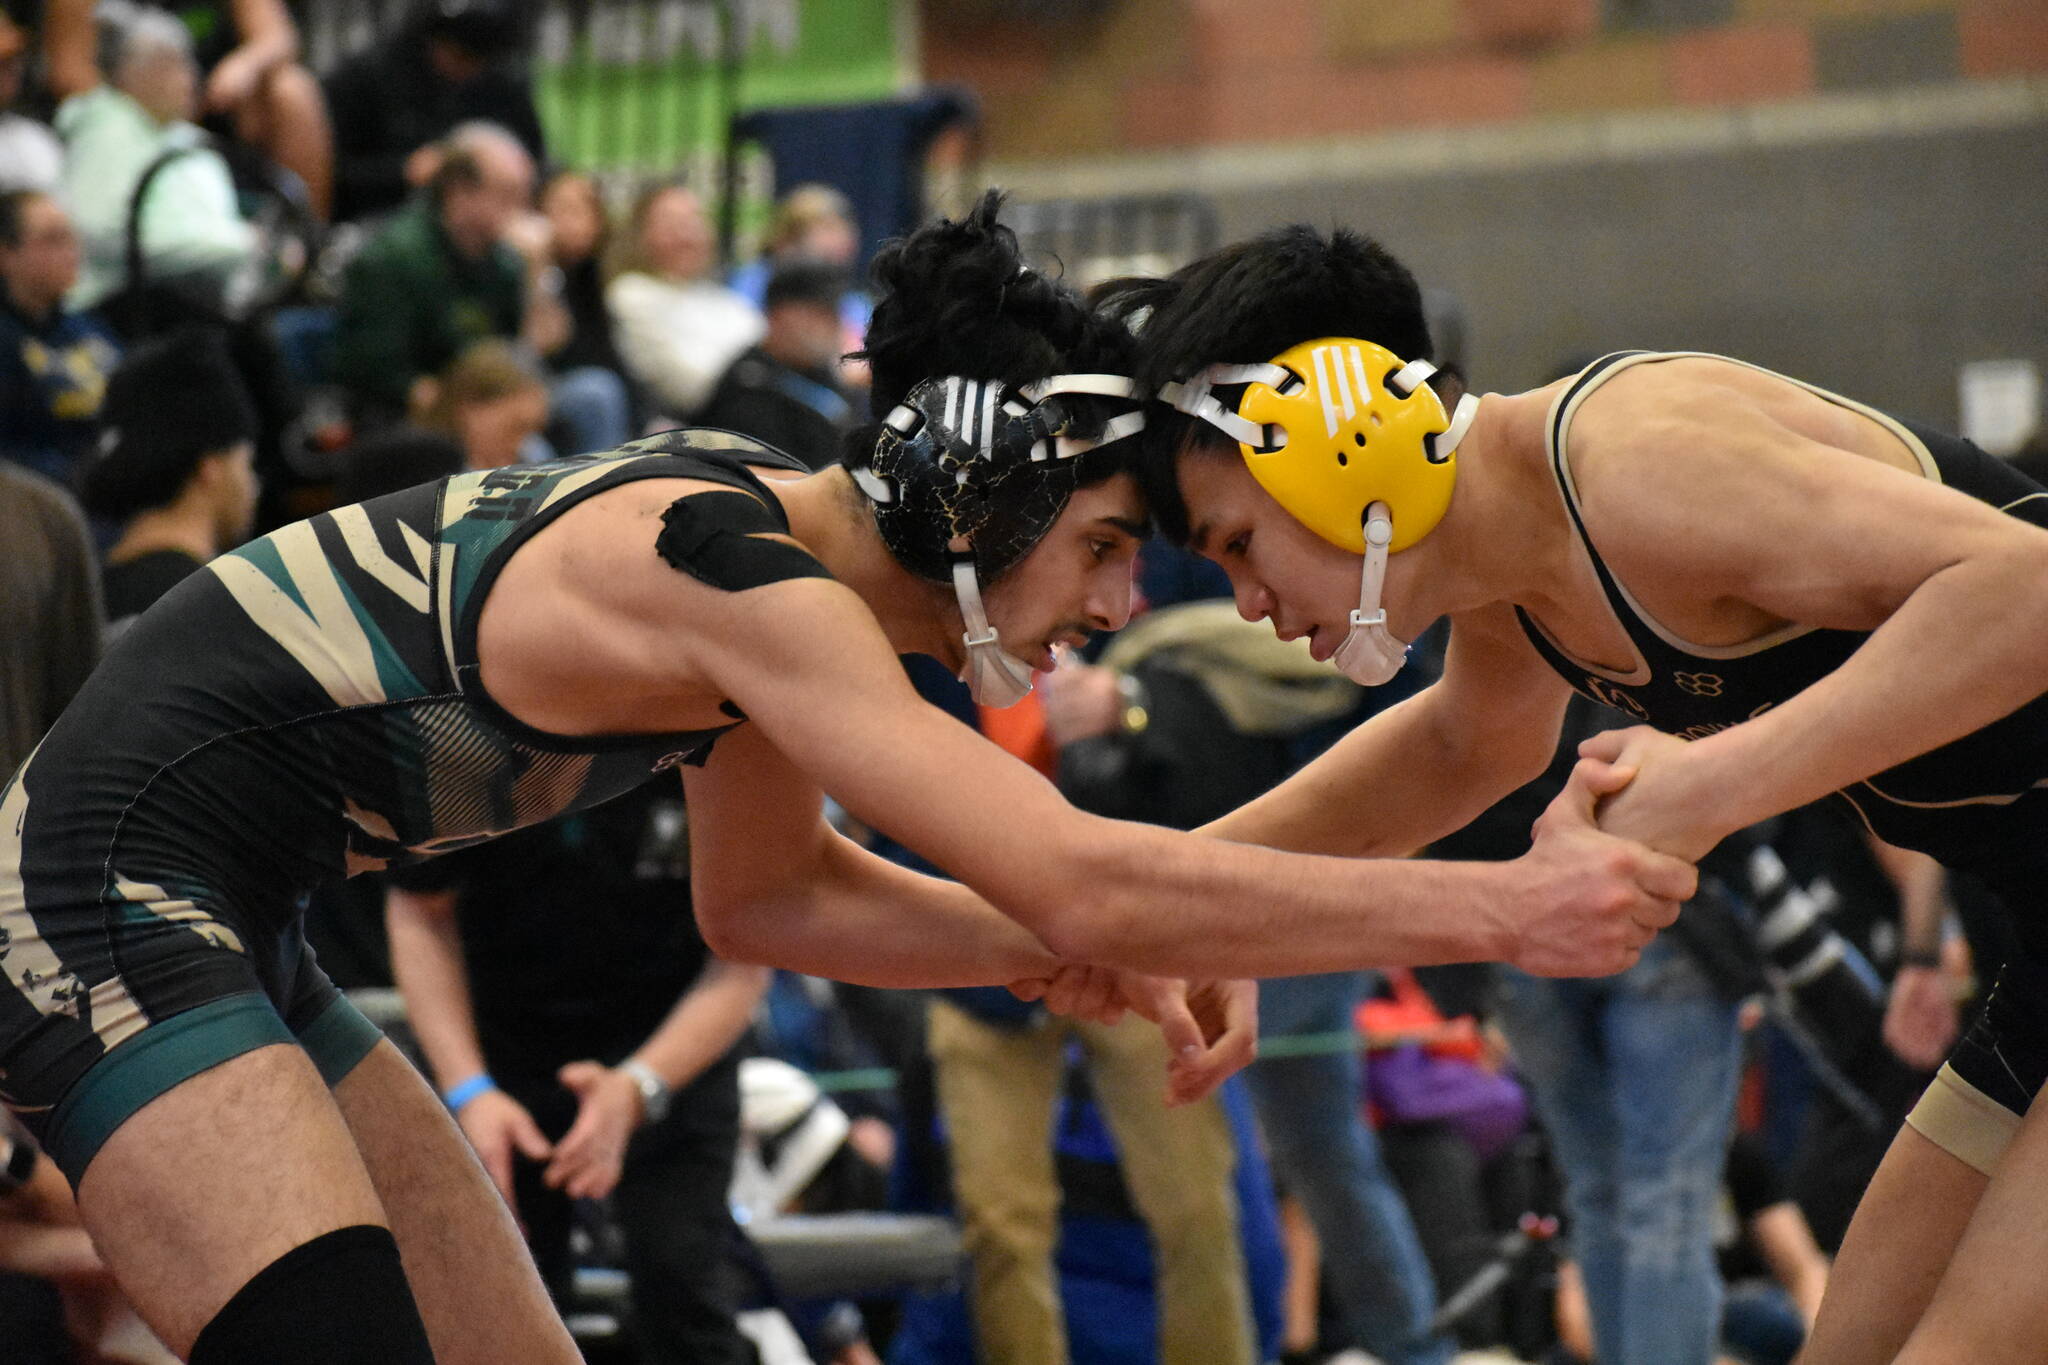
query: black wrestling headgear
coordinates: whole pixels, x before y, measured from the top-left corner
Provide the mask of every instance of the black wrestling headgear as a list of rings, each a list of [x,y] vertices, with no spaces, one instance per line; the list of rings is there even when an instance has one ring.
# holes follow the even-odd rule
[[[895,558],[914,573],[936,582],[951,582],[955,562],[969,558],[983,589],[1022,560],[1052,526],[1081,480],[1082,466],[1143,427],[1143,416],[1126,376],[1068,373],[1014,388],[993,380],[948,376],[920,380],[885,419],[867,465],[853,467],[853,476],[874,505],[880,535]],[[1076,422],[1063,393],[1130,400],[1129,410],[1107,420],[1090,436]]]

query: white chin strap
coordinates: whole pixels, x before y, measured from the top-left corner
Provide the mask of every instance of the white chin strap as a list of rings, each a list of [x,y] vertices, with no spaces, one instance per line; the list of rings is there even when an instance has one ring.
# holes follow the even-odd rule
[[[1385,502],[1373,502],[1367,509],[1365,531],[1366,548],[1363,562],[1359,606],[1350,613],[1350,629],[1331,658],[1336,667],[1349,678],[1365,686],[1378,686],[1391,680],[1404,664],[1409,646],[1389,632],[1381,600],[1392,534],[1391,511]]]
[[[1017,705],[1033,688],[1033,668],[1001,648],[997,631],[987,622],[973,561],[963,557],[953,563],[954,589],[966,628],[963,637],[968,656],[959,676],[969,687],[976,703],[999,709]]]

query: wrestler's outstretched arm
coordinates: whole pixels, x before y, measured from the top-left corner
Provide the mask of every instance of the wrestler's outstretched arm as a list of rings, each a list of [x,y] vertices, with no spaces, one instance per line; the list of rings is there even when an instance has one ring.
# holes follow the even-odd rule
[[[1608,972],[1624,966],[1694,888],[1692,869],[1593,830],[1589,797],[1575,820],[1559,816],[1531,855],[1513,863],[1461,865],[1307,857],[1091,816],[1072,808],[1040,775],[925,703],[913,690],[873,618],[846,587],[810,578],[701,602],[698,626],[675,637],[677,674],[706,679],[745,710],[764,741],[855,814],[945,868],[1064,960],[1112,964],[1161,976],[1205,979],[1294,974],[1377,965],[1503,959],[1562,974]],[[832,974],[879,972],[938,953],[957,967],[958,946],[937,944],[930,920],[871,915],[872,936],[856,943],[834,937]],[[715,946],[730,953],[745,946],[723,937],[755,896],[748,888],[779,851],[765,849],[698,883],[699,907]],[[807,867],[845,870],[850,853],[820,850]],[[698,795],[727,755],[715,755],[691,789]],[[904,885],[872,870],[869,886]],[[736,787],[752,779],[734,767]]]
[[[1077,989],[1058,992],[1047,1002],[1060,1012],[1112,1023],[1128,1006],[1159,1024],[1175,1060],[1169,1079],[1169,1100],[1196,1099],[1249,1062],[1257,1050],[1256,990],[1248,983],[1195,984],[1112,971],[1075,973],[1026,929],[960,883],[930,877],[872,854],[834,830],[823,817],[821,792],[751,724],[721,739],[707,764],[684,773],[691,817],[692,895],[706,939],[722,956],[883,988],[1029,984],[1034,996],[1055,976]]]
[[[1510,606],[1498,604],[1454,615],[1443,674],[1437,682],[1367,720],[1309,764],[1266,793],[1204,827],[1203,834],[1294,851],[1378,857],[1405,856],[1464,826],[1514,790],[1541,775],[1555,754],[1569,689],[1530,647]]]

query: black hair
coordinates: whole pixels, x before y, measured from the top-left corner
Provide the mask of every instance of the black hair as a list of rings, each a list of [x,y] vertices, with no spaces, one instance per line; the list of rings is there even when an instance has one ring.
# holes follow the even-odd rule
[[[768,279],[764,293],[764,311],[771,311],[784,304],[808,305],[835,311],[850,286],[845,269],[829,262],[806,258],[796,258],[777,265]]]
[[[258,419],[254,403],[219,330],[191,325],[130,348],[108,381],[98,416],[102,432],[92,457],[77,473],[82,503],[94,514],[119,522],[176,500],[203,459],[257,437]]]
[[[850,432],[841,462],[849,467],[866,464],[880,430],[879,422],[923,379],[951,375],[1022,385],[1065,372],[1129,374],[1137,351],[1133,336],[1122,318],[1093,310],[1071,285],[1027,266],[1014,232],[998,220],[1005,195],[991,189],[959,220],[941,220],[883,246],[870,272],[878,295],[862,352],[871,369],[870,408],[875,420]],[[1129,404],[1070,395],[1062,401],[1077,423],[1071,434],[1085,440],[1098,435],[1103,424]],[[1082,485],[1101,482],[1127,466],[1121,442],[1098,461],[1083,457],[1079,470]]]
[[[1225,247],[1163,278],[1131,278],[1104,283],[1093,295],[1097,307],[1115,321],[1141,328],[1135,373],[1140,392],[1154,394],[1167,382],[1186,379],[1210,365],[1266,362],[1299,343],[1323,337],[1354,337],[1374,342],[1406,360],[1435,358],[1420,289],[1412,273],[1376,240],[1342,228],[1326,237],[1313,227],[1295,223]],[[1181,544],[1189,535],[1188,516],[1174,470],[1177,454],[1189,444],[1224,445],[1229,438],[1160,403],[1153,403],[1134,466],[1160,531]]]
[[[23,239],[24,224],[29,204],[34,201],[51,197],[47,191],[39,189],[19,189],[0,193],[0,244],[10,248],[20,247]]]

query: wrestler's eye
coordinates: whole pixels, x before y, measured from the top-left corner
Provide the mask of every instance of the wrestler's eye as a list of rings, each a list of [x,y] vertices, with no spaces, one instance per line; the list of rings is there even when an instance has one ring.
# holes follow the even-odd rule
[[[1223,547],[1223,553],[1228,556],[1243,557],[1247,552],[1252,536],[1251,532],[1247,531],[1229,540]]]
[[[1117,547],[1115,541],[1105,538],[1094,538],[1089,541],[1088,546],[1090,554],[1096,562],[1104,562],[1111,556]]]

